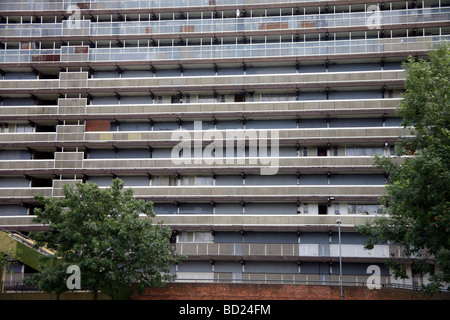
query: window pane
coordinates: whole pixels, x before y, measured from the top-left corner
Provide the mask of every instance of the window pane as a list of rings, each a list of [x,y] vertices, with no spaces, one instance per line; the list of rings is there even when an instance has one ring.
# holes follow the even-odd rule
[[[349,204],[348,207],[348,214],[356,214],[356,205],[354,204]]]

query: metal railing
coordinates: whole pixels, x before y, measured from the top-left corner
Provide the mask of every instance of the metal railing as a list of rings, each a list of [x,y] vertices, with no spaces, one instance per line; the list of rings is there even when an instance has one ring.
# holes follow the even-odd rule
[[[90,0],[86,1],[74,0],[64,0],[56,2],[50,1],[20,0],[15,2],[11,1],[0,3],[0,11],[39,11],[62,10],[67,10],[71,6],[76,6],[80,4],[82,9],[98,10],[117,9],[144,9],[167,8],[199,7],[216,6],[237,6],[248,5],[294,3],[311,2],[311,0],[302,0],[298,1],[292,0],[166,0],[162,1],[158,0],[129,0],[125,1],[115,0]],[[313,0],[316,2],[324,2],[327,0]]]
[[[231,283],[264,284],[290,284],[299,285],[322,286],[340,286],[340,280],[317,280],[285,279],[281,280],[273,279],[247,279],[225,278],[217,278],[211,279],[203,278],[186,278],[182,279],[178,278],[173,281],[173,283]],[[22,279],[0,281],[0,288],[3,287],[5,292],[40,292],[35,285],[26,285]],[[422,291],[422,285],[415,285],[395,283],[390,282],[389,277],[382,277],[381,288],[404,289],[402,290]],[[346,287],[366,287],[368,282],[355,280],[353,281],[343,281],[342,285]],[[450,294],[449,289],[441,288],[438,292],[446,294]],[[26,277],[33,274],[20,274]]]
[[[0,231],[7,233],[11,238],[26,245],[27,246],[45,255],[53,255],[54,253],[50,250],[44,247],[37,247],[36,245],[36,241],[27,236],[22,234],[18,232],[12,232],[6,229],[0,227]]]
[[[407,37],[391,38],[347,40],[267,43],[259,44],[230,44],[217,46],[207,45],[209,46],[155,47],[88,48],[87,52],[76,53],[76,47],[63,47],[59,49],[32,49],[28,50],[14,49],[0,51],[0,63],[38,63],[43,62],[52,63],[83,61],[87,62],[128,61],[154,61],[228,59],[263,58],[275,58],[335,55],[419,51],[426,51],[432,48],[432,45],[442,41],[450,41],[450,35],[436,36]]]
[[[345,27],[367,27],[373,12],[356,12],[354,13],[341,13],[322,15],[301,15],[270,17],[252,17],[243,19],[239,18],[211,19],[211,18],[179,20],[147,21],[92,22],[88,20],[77,20],[76,28],[71,26],[72,20],[64,21],[60,23],[5,24],[0,25],[0,37],[36,37],[75,36],[84,35],[91,36],[143,35],[147,36],[167,34],[179,35],[193,33],[210,33],[219,34],[225,32],[241,32],[306,29]],[[403,24],[433,22],[446,22],[450,20],[450,8],[432,8],[428,9],[419,9],[384,11],[380,11],[376,26]]]

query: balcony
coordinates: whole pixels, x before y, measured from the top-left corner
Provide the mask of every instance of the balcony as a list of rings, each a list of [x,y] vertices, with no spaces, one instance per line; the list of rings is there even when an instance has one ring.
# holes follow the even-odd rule
[[[318,257],[339,258],[339,244],[271,244],[263,243],[259,244],[239,243],[176,243],[176,250],[180,253],[186,255],[191,259],[195,256],[204,258],[219,259],[225,256],[237,256],[236,259],[253,260],[266,260],[270,259],[295,260],[317,260]],[[353,244],[341,244],[342,254],[342,258],[354,258],[385,259],[389,258],[390,249],[388,245],[377,245],[371,250],[364,250],[363,245]]]
[[[63,47],[59,49],[42,49],[24,50],[16,49],[4,50],[0,52],[0,64],[10,65],[17,63],[33,63],[58,64],[62,61],[66,63],[71,62],[89,62],[93,65],[98,62],[103,64],[106,62],[123,63],[127,62],[133,64],[139,63],[148,65],[149,62],[158,63],[168,63],[188,61],[200,61],[204,62],[223,61],[235,61],[235,59],[281,59],[288,58],[293,59],[310,57],[314,58],[353,55],[398,53],[406,56],[413,52],[427,52],[431,45],[450,38],[449,34],[439,36],[404,37],[394,38],[353,40],[272,43],[264,44],[244,44],[213,46],[158,47],[91,48],[90,47],[87,54],[82,52],[83,59],[73,53],[74,47]]]
[[[204,118],[206,113],[213,113],[217,118],[234,116],[239,115],[247,115],[250,119],[251,115],[266,114],[302,114],[324,112],[341,114],[347,112],[352,114],[376,112],[381,109],[390,111],[395,109],[398,105],[400,99],[349,100],[329,101],[324,100],[320,101],[307,101],[309,102],[300,101],[264,102],[264,101],[240,103],[196,103],[174,104],[154,104],[150,105],[146,104],[132,105],[123,104],[119,105],[90,105],[88,108],[90,115],[108,115],[115,114],[116,118],[125,117],[128,115],[151,115],[153,119],[162,118],[173,118],[174,114],[184,118]],[[13,110],[10,112],[17,112]]]
[[[303,230],[307,231],[324,229],[323,230],[329,231],[330,227],[334,227],[337,233],[336,215],[255,215],[233,214],[227,215],[223,214],[219,215],[197,215],[193,214],[177,215],[158,215],[154,220],[159,221],[166,225],[171,226],[176,230],[202,230],[206,231],[217,230],[223,230],[238,231],[245,230],[292,231]],[[27,215],[21,216],[0,216],[0,227],[17,226],[31,226],[36,225],[32,220],[35,216]],[[349,214],[347,215],[339,215],[339,218],[342,222],[341,229],[352,228],[357,224],[361,224],[377,216],[369,215],[363,215]],[[45,189],[46,195],[50,195],[52,191]]]
[[[276,0],[272,1],[266,0],[167,0],[163,1],[155,0],[145,1],[139,0],[127,1],[105,0],[99,1],[87,1],[82,3],[80,9],[96,11],[96,10],[129,9],[149,9],[172,8],[202,7],[221,6],[234,6],[250,5],[289,4],[301,2],[302,3],[311,3],[311,0],[302,0],[298,1],[288,0]],[[12,2],[10,1],[0,4],[0,11],[10,12],[19,11],[66,11],[72,5],[78,5],[80,1],[70,0],[63,1],[65,3],[48,1],[35,2],[31,0],[22,0],[18,2]],[[314,3],[320,2],[326,0],[315,0]]]
[[[4,144],[31,143],[41,143],[56,142],[56,133],[33,132],[29,133],[0,133],[0,144],[6,145]]]
[[[277,141],[281,144],[312,143],[347,142],[363,140],[372,142],[377,141],[396,140],[401,135],[406,136],[410,136],[410,130],[396,127],[374,127],[370,128],[344,128],[334,129],[330,128],[322,129],[295,129],[269,130],[270,135],[266,137],[272,141]],[[135,145],[170,146],[174,146],[184,139],[188,137],[187,143],[193,144],[194,131],[185,130],[171,131],[105,132],[85,132],[85,143],[96,144],[100,143],[104,145],[108,144],[125,145],[131,142]],[[215,140],[238,140],[234,137],[242,137],[246,140],[254,136],[258,137],[258,130],[216,130],[212,131],[203,131],[197,139],[202,139],[202,134],[215,132]],[[200,143],[206,144],[213,142],[212,138],[209,134]],[[22,140],[26,140],[26,134],[15,134],[21,136]],[[277,137],[273,135],[277,133]]]
[[[158,202],[165,202],[182,201],[186,202],[193,201],[238,201],[238,199],[245,201],[284,201],[288,200],[293,201],[322,201],[326,202],[327,197],[334,196],[337,201],[378,201],[379,196],[386,192],[384,185],[371,185],[359,186],[337,185],[323,185],[319,186],[315,185],[304,185],[300,186],[221,186],[217,187],[205,186],[197,186],[183,187],[179,186],[163,187],[133,187],[134,193],[136,197],[150,200]]]
[[[22,40],[41,38],[41,41],[59,39],[71,40],[89,36],[91,40],[100,39],[114,39],[118,38],[131,39],[146,38],[150,36],[154,39],[168,37],[196,37],[207,34],[218,36],[231,36],[244,32],[248,35],[294,32],[319,32],[320,28],[333,32],[334,28],[343,29],[356,28],[365,30],[369,21],[373,16],[373,12],[355,12],[353,13],[341,13],[321,15],[303,15],[271,17],[249,17],[245,19],[230,18],[224,19],[189,19],[185,20],[145,21],[95,22],[88,20],[79,20],[76,28],[67,26],[71,21],[60,23],[28,24],[8,24],[0,26],[0,41],[18,38]],[[378,26],[402,27],[406,24],[416,25],[432,22],[447,23],[450,19],[450,8],[430,8],[387,11],[380,11],[376,21]]]
[[[172,172],[175,168],[178,171],[193,171],[203,169],[216,169],[222,172],[229,170],[226,165],[222,166],[217,164],[213,165],[203,162],[192,161],[191,163],[179,165],[174,163],[169,157],[168,159],[85,159],[82,166],[84,170],[89,171],[101,170],[106,168],[112,171],[124,169],[135,170],[143,169],[155,172]],[[373,157],[367,157],[283,157],[278,160],[280,171],[288,171],[288,169],[299,168],[302,170],[314,170],[315,168],[324,170],[340,168],[343,169],[347,168],[353,171],[357,168],[368,169],[370,170],[373,166]],[[235,171],[250,169],[258,169],[260,165],[251,163],[250,159],[241,164]],[[26,162],[27,168],[32,168],[32,160]],[[222,162],[225,163],[227,159],[225,157]],[[1,161],[0,168],[3,168]]]
[[[133,187],[134,195],[138,198],[159,202],[188,201],[242,201],[284,201],[288,200],[295,201],[326,201],[327,197],[334,196],[337,201],[377,201],[380,195],[386,192],[385,186],[377,185],[352,186],[344,185],[303,185],[301,186],[218,186],[214,187],[208,186],[189,186],[147,187],[137,186]],[[45,195],[60,195],[60,188],[55,185],[54,188],[50,187],[42,188],[38,187],[8,188],[0,188],[0,198],[3,202],[6,201],[14,202],[14,199],[25,200],[29,201],[33,199],[35,193],[42,193]],[[60,180],[54,180],[55,183]]]
[[[52,194],[53,188],[49,187],[37,187],[33,188],[0,188],[0,199],[3,203],[12,202],[10,203],[19,202],[23,199],[27,199],[32,200],[35,194],[37,193],[41,194],[45,196],[51,196]]]
[[[318,114],[356,114],[394,112],[400,100],[399,98],[386,99],[358,99],[350,100],[290,101],[270,102],[260,101],[256,102],[216,103],[152,104],[128,104],[122,103],[118,105],[87,105],[86,99],[69,99],[58,99],[58,106],[17,106],[0,108],[0,117],[15,119],[32,117],[37,118],[55,116],[63,117],[76,115],[80,118],[88,118],[94,116],[103,116],[107,118],[113,115],[115,119],[137,118],[136,115],[146,120],[149,115],[154,119],[176,119],[175,115],[185,118],[205,118],[205,113],[213,113],[217,118],[226,117],[234,117],[244,115],[250,119],[252,115],[277,115]]]
[[[186,77],[168,77],[154,78],[150,77],[136,78],[88,79],[88,72],[64,72],[60,74],[60,80],[6,80],[0,81],[0,94],[27,94],[64,92],[73,93],[107,93],[112,96],[116,93],[148,93],[150,87],[153,93],[168,95],[181,91],[186,92],[201,92],[219,90],[233,92],[239,92],[244,89],[267,90],[276,89],[317,88],[325,89],[327,87],[349,88],[371,86],[396,85],[403,85],[405,74],[403,70],[395,71],[372,71],[320,73],[261,75],[249,75]]]
[[[57,126],[57,133],[36,132],[22,133],[0,133],[0,145],[7,146],[11,144],[20,145],[27,145],[32,143],[41,145],[65,144],[92,146],[98,145],[109,146],[115,145],[120,146],[158,146],[173,147],[182,141],[192,144],[194,137],[189,130],[160,131],[114,132],[84,132],[84,126],[80,125]],[[410,136],[410,130],[397,127],[370,127],[372,128],[306,129],[295,129],[269,130],[266,139],[283,145],[300,143],[317,144],[356,142],[366,141],[375,142],[395,141],[401,135],[406,137]],[[224,141],[224,147],[227,140],[236,145],[238,140],[242,137],[244,142],[254,136],[258,137],[259,130],[216,130],[212,131],[201,131],[209,133],[200,143],[207,144],[214,142],[209,134],[215,132],[215,140]],[[188,163],[194,158],[178,158],[178,162]],[[190,140],[183,140],[188,136]],[[199,139],[203,139],[202,134]]]

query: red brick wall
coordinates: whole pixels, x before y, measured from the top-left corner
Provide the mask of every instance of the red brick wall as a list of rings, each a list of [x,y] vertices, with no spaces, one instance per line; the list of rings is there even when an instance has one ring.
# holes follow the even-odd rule
[[[319,286],[279,284],[241,284],[235,283],[231,284],[219,283],[177,283],[175,284],[169,284],[161,288],[154,288],[148,289],[142,296],[135,295],[132,300],[340,300],[340,286]],[[344,299],[351,300],[426,300],[430,298],[419,291],[386,288],[369,290],[367,287],[344,287],[343,290]],[[433,299],[439,299],[450,300],[450,294],[433,296]]]

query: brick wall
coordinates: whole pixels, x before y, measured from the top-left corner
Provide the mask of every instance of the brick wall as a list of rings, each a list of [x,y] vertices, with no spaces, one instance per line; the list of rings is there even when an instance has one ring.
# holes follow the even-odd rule
[[[147,289],[143,295],[131,297],[134,300],[340,300],[340,286],[315,286],[279,284],[241,284],[235,283],[231,284],[219,283],[176,283],[174,284],[169,284],[161,288],[155,288]],[[427,300],[431,298],[418,291],[386,288],[371,290],[365,287],[344,287],[343,290],[344,299],[351,300]],[[433,300],[450,300],[450,294],[441,294],[433,297]]]

